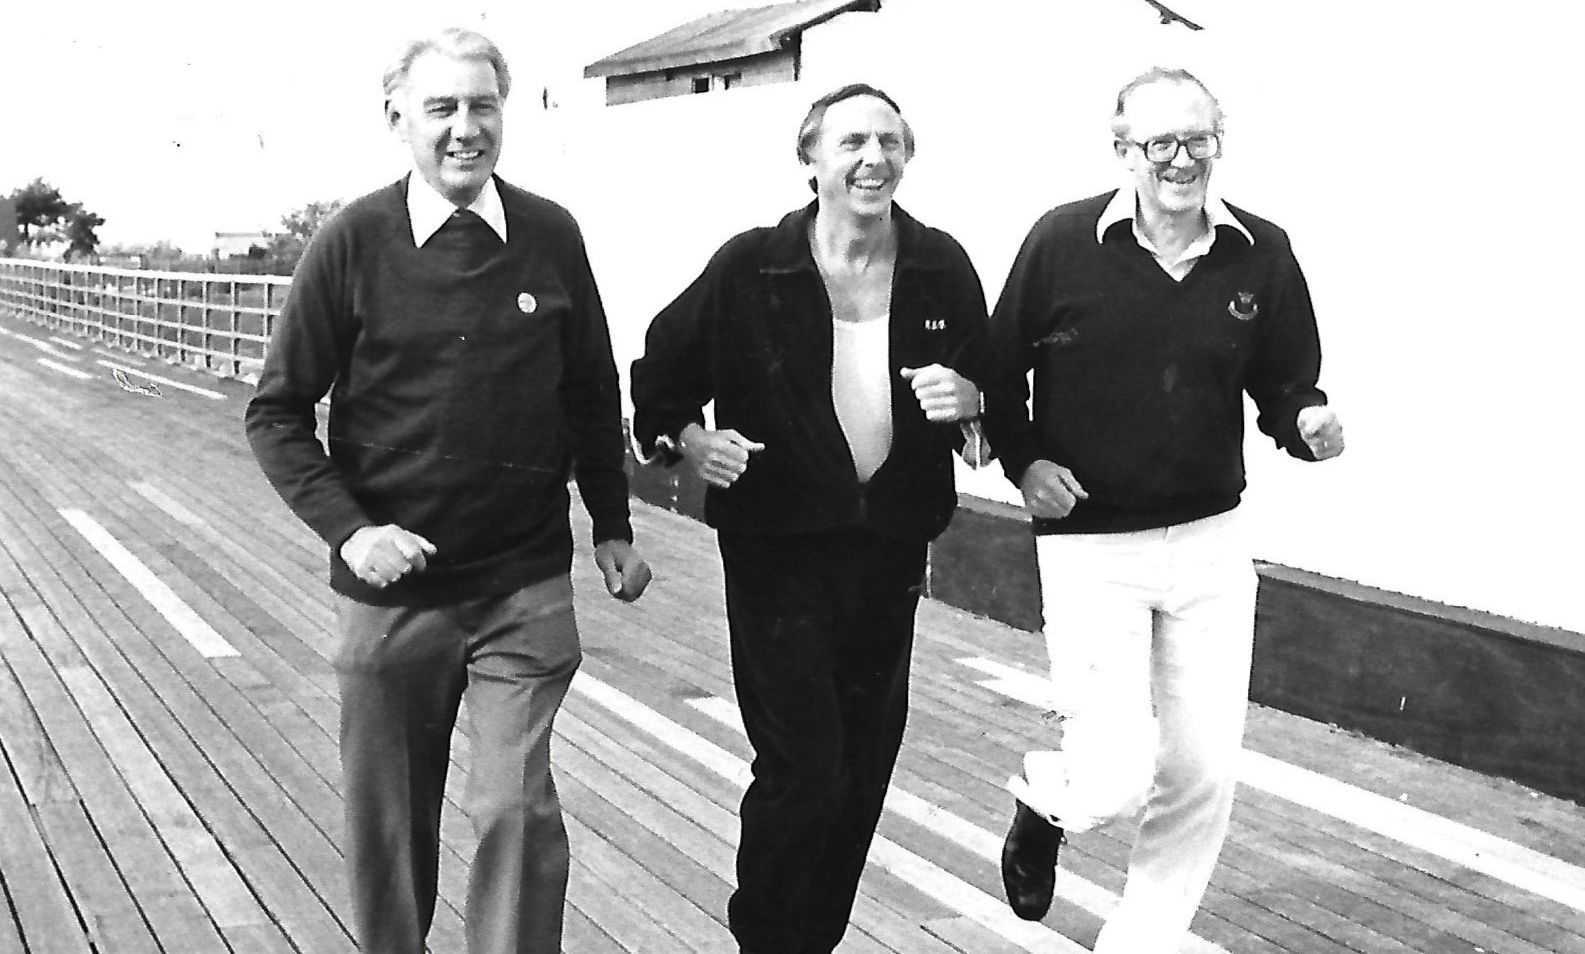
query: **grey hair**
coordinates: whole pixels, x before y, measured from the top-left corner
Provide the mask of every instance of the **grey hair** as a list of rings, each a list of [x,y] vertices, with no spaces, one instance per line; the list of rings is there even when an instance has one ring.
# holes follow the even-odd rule
[[[503,54],[491,40],[479,33],[462,28],[451,27],[432,35],[411,40],[383,75],[383,89],[387,102],[406,81],[413,62],[425,53],[436,52],[456,59],[485,61],[491,65],[495,73],[500,94],[503,99],[508,95],[511,83],[509,70]]]
[[[1214,131],[1218,134],[1222,134],[1225,115],[1218,99],[1201,80],[1188,71],[1180,68],[1153,67],[1127,83],[1118,93],[1111,121],[1111,129],[1115,138],[1124,139],[1128,128],[1124,115],[1128,99],[1138,88],[1159,83],[1169,83],[1194,86],[1201,90],[1209,100],[1215,112]]]

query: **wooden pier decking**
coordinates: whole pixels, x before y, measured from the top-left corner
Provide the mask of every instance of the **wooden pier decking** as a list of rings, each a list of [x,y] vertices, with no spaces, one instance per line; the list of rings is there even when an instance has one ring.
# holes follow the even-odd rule
[[[328,662],[333,601],[324,581],[325,547],[290,515],[257,472],[240,433],[247,386],[117,352],[0,314],[0,954],[286,954],[334,954],[355,949],[346,932],[334,680]],[[1253,706],[1233,829],[1186,953],[1208,954],[1585,954],[1585,808],[1284,714]],[[734,721],[714,538],[701,524],[634,502],[638,546],[657,571],[648,595],[629,607],[604,596],[581,537],[575,572],[586,660],[558,723],[554,760],[574,848],[565,949],[570,954],[733,952],[723,921],[749,749]],[[1121,887],[1129,829],[1076,835],[1064,853],[1058,900],[1043,924],[1018,922],[1003,904],[995,858],[1012,803],[1000,786],[1049,718],[1042,706],[1044,650],[1039,637],[928,601],[920,610],[910,731],[843,954],[1000,954],[1086,951]],[[472,834],[455,802],[446,811],[440,906],[430,944],[437,954],[463,951],[459,913]],[[467,741],[458,733],[452,790],[467,783]]]

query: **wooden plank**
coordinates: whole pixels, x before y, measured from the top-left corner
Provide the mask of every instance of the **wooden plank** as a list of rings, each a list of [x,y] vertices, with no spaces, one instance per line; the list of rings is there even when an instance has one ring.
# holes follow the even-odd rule
[[[460,907],[460,898],[464,891],[461,867],[451,866],[445,870],[456,873],[450,895],[455,900],[448,902],[444,894],[431,935],[440,946],[460,942],[460,917],[453,908]],[[203,697],[212,705],[217,706],[226,727],[245,734],[248,726],[257,721],[257,715],[244,708],[240,709],[232,702],[232,695],[222,691],[206,690]],[[331,897],[338,899],[342,895],[343,870],[340,858],[329,856],[314,869],[318,872],[315,882],[331,889]],[[311,847],[307,856],[301,848],[293,848],[291,838],[282,832],[290,832],[291,826],[276,824],[273,828],[282,839],[288,853],[301,865],[304,859],[315,853]],[[335,822],[323,815],[319,824],[322,831],[339,822],[339,802],[332,799],[331,807]],[[274,738],[261,728],[265,735],[254,735],[250,747],[258,754],[257,739],[264,738],[266,750],[278,747],[269,743]],[[220,660],[215,665],[216,671],[239,665],[238,660]],[[247,801],[256,808],[260,801],[268,805],[271,795],[267,791],[262,799],[256,795]],[[334,732],[333,722],[327,731],[322,725],[315,734],[329,740],[328,732]],[[337,763],[332,749],[321,763],[333,766]],[[227,777],[234,779],[239,776],[228,771]],[[289,771],[285,775],[296,776],[299,772]],[[230,754],[222,751],[222,759]],[[276,819],[284,817],[274,812]],[[209,717],[199,714],[201,720]]]
[[[1585,843],[1573,836],[1579,829],[1580,806],[1560,799],[1545,797],[1516,783],[1455,766],[1333,726],[1294,717],[1266,707],[1253,706],[1246,747],[1332,777],[1347,780],[1351,785],[1461,822],[1576,865],[1585,865]]]
[[[213,658],[237,655],[237,650],[210,626],[182,600],[165,583],[90,516],[81,510],[63,508],[59,513],[140,592],[202,656]]]
[[[151,812],[167,843],[188,868],[190,877],[204,877],[213,858],[206,846],[207,824],[227,843],[227,853],[242,864],[250,882],[267,893],[273,888],[298,901],[282,906],[281,923],[320,950],[332,951],[347,943],[339,927],[315,919],[311,912],[319,905],[303,903],[299,877],[243,803],[228,799],[232,790],[226,785],[248,777],[247,771],[219,776],[194,748],[193,740],[158,709],[157,701],[144,706],[156,710],[142,725],[141,736],[157,749],[164,766],[172,766],[185,783],[174,798],[158,776],[166,771],[159,762],[149,769],[123,721],[106,723],[111,741],[118,737],[127,747],[123,753],[141,767],[129,777],[149,790],[141,793],[161,811]],[[207,882],[204,890],[216,895],[205,899],[217,920],[236,926],[259,923],[263,930],[274,925],[244,912],[247,900],[234,884],[224,893],[215,893]],[[80,664],[67,669],[80,674],[78,687],[91,710],[102,706],[107,717],[114,706],[92,688],[91,671]],[[126,690],[149,700],[155,698],[140,677],[128,676],[122,679]],[[58,649],[66,640],[48,620],[40,620],[40,629]],[[103,649],[107,642],[96,626],[83,624],[80,628],[85,636],[98,632],[96,645]],[[49,565],[60,557],[40,550],[36,555]],[[116,657],[107,651],[100,656],[100,663],[109,665]],[[247,759],[246,750],[236,749],[231,755]],[[187,812],[176,798],[191,799]],[[197,822],[192,809],[203,812],[204,822]],[[122,629],[124,636],[140,632],[134,627]],[[225,907],[235,901],[239,908]]]
[[[6,885],[4,870],[4,857],[0,855],[0,951],[16,952],[25,954],[24,943],[15,914],[15,899],[11,897]],[[0,808],[0,824],[6,824],[3,809]]]
[[[595,728],[595,723],[612,719],[608,714],[591,713],[590,722],[566,711],[557,719],[563,733],[579,750],[624,781],[631,792],[638,792],[639,802],[626,805],[648,804],[642,816],[622,812],[647,826],[659,815],[672,811],[694,827],[670,825],[663,826],[700,866],[713,871],[720,885],[704,898],[695,898],[695,904],[715,912],[718,920],[724,913],[734,859],[732,846],[736,831],[736,817],[723,802],[734,804],[738,794],[723,790],[719,780],[703,782],[718,791],[716,800],[674,777],[676,765],[685,764],[656,751],[650,758],[636,757],[632,746],[613,741],[628,734],[619,722],[608,722],[603,730]],[[861,895],[844,950],[889,952],[894,949],[881,944],[869,935],[886,916],[873,899]],[[563,761],[572,761],[577,771],[605,777],[578,755],[562,755]],[[714,881],[696,885],[696,890],[705,889]],[[612,790],[609,784],[600,789],[603,795]],[[631,834],[623,841],[624,847],[631,842]]]
[[[220,941],[201,906],[189,895],[190,889],[141,811],[122,786],[98,784],[89,787],[83,801],[102,837],[143,916],[168,948],[179,950],[205,950],[217,947]],[[45,805],[60,801],[75,803],[78,795],[50,744],[44,728],[26,707],[26,698],[8,667],[0,679],[0,744],[13,756],[18,752],[48,753],[50,785],[33,784],[34,804]],[[0,613],[0,642],[16,636],[21,624],[7,613]],[[0,565],[0,584],[14,578]],[[91,879],[109,867],[89,866]],[[40,773],[36,770],[29,774],[36,779]]]
[[[655,748],[642,755],[627,737],[631,732],[611,714],[589,709],[585,718],[565,711],[559,720],[564,735],[583,752],[630,785],[640,801],[621,805],[625,813],[648,824],[655,822],[657,806],[662,806],[660,816],[673,811],[684,824],[665,824],[661,827],[703,867],[709,869],[722,884],[698,903],[722,918],[732,878],[737,825],[733,809],[740,794],[723,786],[719,779],[693,774],[691,782],[682,781],[677,768],[689,764]],[[859,897],[849,943],[855,951],[871,949],[878,943],[866,933],[878,921],[879,908],[871,898]],[[644,814],[631,815],[635,807]]]
[[[988,936],[981,926],[969,919],[960,915],[925,921],[922,926],[930,935],[939,939],[961,954],[1026,954],[1022,947],[995,936]]]
[[[83,925],[87,939],[98,950],[130,954],[160,954],[161,948],[150,925],[144,920],[114,859],[108,852],[94,823],[88,816],[81,802],[57,801],[37,809],[38,824]]]
[[[572,868],[576,876],[574,890],[579,908],[589,914],[628,954],[682,954],[690,949],[680,940],[622,894],[626,876],[634,866],[624,860],[618,851],[599,835],[569,818],[569,838],[573,847]]]
[[[1272,798],[1257,805],[1251,798],[1247,812],[1264,811],[1272,816],[1271,823],[1291,838],[1302,841],[1309,850],[1328,853],[1352,870],[1373,872],[1379,882],[1390,886],[1391,903],[1422,909],[1425,905],[1477,919],[1515,939],[1513,946],[1522,948],[1527,943],[1560,954],[1585,954],[1585,918],[1578,913],[1515,891],[1508,886],[1457,870],[1435,858],[1407,849],[1382,835],[1361,831],[1337,820],[1308,814],[1297,823],[1293,821],[1294,810]],[[1492,949],[1505,950],[1503,944]]]
[[[676,681],[676,672],[656,670],[652,672],[650,663],[663,657],[669,658],[669,654],[648,653],[646,661],[637,661],[622,657],[620,663],[623,671],[622,680],[636,685],[665,687],[668,695],[676,691],[670,684]],[[746,743],[738,733],[729,733],[713,723],[699,724],[686,709],[677,713],[667,708],[667,714],[687,725],[690,730],[703,736],[716,744],[727,748],[740,758],[747,760],[751,755]],[[981,881],[982,889],[999,895],[1000,887],[993,866],[988,866],[984,860],[970,857],[964,854],[962,868],[952,868],[959,876]],[[907,783],[912,792],[921,780],[910,777]],[[938,857],[937,847],[931,847],[932,857]],[[999,850],[1000,835],[998,830],[995,850]],[[980,783],[984,785],[982,772]],[[717,685],[725,686],[724,680]]]
[[[932,863],[883,838],[877,838],[871,855],[880,865],[938,899],[952,898],[950,904],[1005,937],[1014,938],[1027,945],[1060,942],[1059,938],[1042,928],[1016,921],[1001,903],[944,872]],[[712,772],[738,787],[747,775],[747,765],[736,757],[714,746],[653,710],[592,678],[581,677],[574,685],[575,693],[591,696],[624,720],[658,735],[677,752],[706,763]],[[890,931],[890,923],[895,922],[896,911],[889,911],[876,923],[882,934]],[[862,903],[855,913],[855,924],[867,933],[871,928],[862,921],[867,913]],[[1067,949],[1058,943],[1055,950]]]
[[[14,654],[30,650],[31,640],[9,600],[19,598],[21,594],[13,576],[4,571],[5,553],[0,549],[0,746],[16,779],[16,783],[30,805],[44,805],[59,800],[75,801],[77,795],[58,753],[53,748],[15,675],[6,661]]]
[[[606,883],[617,897],[634,909],[645,922],[669,936],[663,943],[650,933],[633,949],[692,951],[731,944],[723,926],[704,912],[686,895],[644,866],[634,852],[634,833],[629,826],[620,825],[613,831],[605,832],[585,822],[584,817],[603,814],[594,810],[600,803],[599,798],[589,797],[582,800],[583,811],[568,814],[569,837],[573,839],[588,870]],[[574,780],[568,787],[571,793],[591,795]],[[628,937],[618,938],[633,947]]]
[[[85,667],[70,667],[59,674],[122,777],[148,815],[202,901],[221,928],[265,923],[267,918],[236,868],[194,809],[114,701],[97,675]]]
[[[69,703],[56,692],[50,694],[60,700],[60,715],[48,730],[53,734],[68,733],[73,742],[62,752],[79,754],[77,788],[80,792],[103,782],[103,766],[121,777],[219,924],[256,922],[263,917],[249,893],[189,807],[74,644],[70,642],[53,617],[34,609],[22,612],[23,622],[49,660],[40,655],[34,667],[39,687],[50,685],[45,672],[51,665]],[[87,726],[73,725],[73,704],[87,721]],[[88,737],[89,727],[102,752]]]
[[[323,683],[328,679],[321,666],[306,675],[300,667],[279,664],[277,657],[261,645],[254,645],[247,665],[232,667],[233,681],[246,695],[258,697],[258,708],[271,715],[282,715],[285,707],[277,704],[281,697],[273,694],[271,686],[284,691],[284,687],[309,689],[294,696],[325,721],[334,722],[333,691],[324,691]],[[163,570],[191,581],[193,571],[202,575],[199,583],[224,584],[221,595],[234,594],[246,605],[256,607],[228,583],[224,582],[202,558],[173,543],[166,543],[165,530],[153,522],[126,523],[126,531],[153,545],[160,557],[175,553],[182,562],[169,564],[159,563]],[[118,492],[136,500],[126,489],[112,486],[108,489],[96,487],[83,489],[94,499],[114,502]],[[72,478],[64,472],[50,472],[46,464],[38,463],[39,469],[57,479],[57,486],[66,485]],[[232,625],[248,625],[250,633],[261,617],[256,613]],[[298,660],[300,664],[312,665],[323,660],[316,654],[311,660]],[[221,603],[225,620],[235,620],[228,607]],[[206,601],[215,595],[206,587],[204,591]],[[262,668],[261,673],[255,673],[252,667],[256,664]],[[309,764],[319,764],[318,759],[311,759]],[[258,678],[267,673],[271,679]]]
[[[322,693],[297,696],[301,705],[334,724],[334,684],[326,667],[315,664],[323,659],[322,650],[282,662],[276,654],[292,646],[302,647],[303,643],[295,633],[276,623],[266,633],[260,632],[263,617],[256,605],[211,566],[212,554],[197,555],[175,540],[155,521],[140,520],[136,525],[136,536],[147,539],[163,566],[169,557],[178,578],[193,579],[202,594],[199,600],[229,624],[228,633],[237,633],[238,640],[249,640],[266,635],[279,638],[268,647],[255,643],[249,657],[275,686],[300,685],[317,687]],[[118,494],[134,502],[139,501],[126,487],[92,488],[93,500],[114,500]],[[264,681],[253,681],[243,686],[246,690],[267,693]],[[126,513],[136,512],[135,504],[121,510]],[[260,708],[269,709],[267,700]],[[221,600],[217,607],[211,600]]]
[[[460,943],[460,917],[443,894],[431,939],[442,949],[454,943]],[[338,895],[343,873],[338,855],[333,861],[320,868],[322,872],[333,869],[334,874],[324,877],[320,883],[336,886]],[[460,906],[460,898],[464,890],[463,876],[465,869],[458,865],[450,865],[445,869],[454,873],[454,889],[450,893],[456,906]],[[244,710],[239,713],[233,705],[231,711],[223,713],[227,725],[234,730],[242,732],[237,723],[250,723],[249,714]],[[268,691],[258,679],[250,678],[245,668],[241,677],[234,677],[231,681],[247,683],[255,694]],[[213,705],[218,704],[224,709],[231,697],[223,692],[206,691],[203,696]],[[334,730],[333,713],[329,729],[314,733],[325,739],[327,744]],[[235,660],[223,660],[216,664],[217,670],[237,664]],[[329,759],[321,759],[320,764],[328,763],[334,766],[335,760],[332,749]],[[303,857],[301,852],[287,849],[295,857]],[[335,805],[335,813],[339,822],[339,801]],[[295,671],[283,670],[291,676],[296,676]],[[61,474],[62,479],[69,479],[66,474]],[[471,835],[467,839],[471,850]],[[275,706],[273,710],[278,712],[280,706]],[[189,670],[188,677],[192,677],[193,671]],[[235,779],[234,773],[227,776]],[[279,696],[271,696],[278,701]]]
[[[9,944],[16,938],[16,946],[0,948],[36,954],[91,954],[90,945],[62,880],[54,866],[37,821],[27,804],[8,760],[0,759],[0,886],[9,904],[9,911],[0,910],[10,925],[0,929],[0,940]],[[0,668],[0,682],[8,678],[8,669]]]
[[[569,898],[564,917],[563,950],[580,954],[623,954],[623,948],[579,907],[571,901],[574,889],[582,891],[581,881],[569,887]],[[430,950],[436,954],[459,950],[455,947],[442,947],[431,943]]]
[[[1303,826],[1290,825],[1274,813],[1252,809],[1244,813],[1244,836],[1237,847],[1256,853],[1270,864],[1305,874],[1309,899],[1357,924],[1398,937],[1415,937],[1413,950],[1436,949],[1458,950],[1461,944],[1479,950],[1502,951],[1506,954],[1564,954],[1566,948],[1540,946],[1500,928],[1503,915],[1488,924],[1461,911],[1475,898],[1467,892],[1448,892],[1441,903],[1425,900],[1404,883],[1414,872],[1395,865],[1388,881],[1374,875],[1369,861],[1361,862],[1361,852],[1334,839],[1323,839]]]
[[[726,897],[727,883],[696,860],[694,852],[702,848],[702,833],[674,811],[652,799],[572,745],[560,745],[557,749],[560,788],[566,813],[589,829],[619,840],[618,848],[682,903],[669,905],[665,921],[669,929],[697,947],[707,941],[715,945],[729,943],[723,918],[724,906],[716,902]]]
[[[8,883],[11,892],[32,895],[18,900],[23,935],[32,947],[62,951],[89,950],[92,930],[83,921],[71,888],[83,883],[84,873],[73,867],[83,859],[75,844],[56,846],[49,841],[50,829],[40,817],[40,808],[74,804],[74,798],[65,798],[57,788],[54,797],[31,811],[20,803],[20,794],[6,762],[5,783],[18,793],[18,799],[6,813],[8,821],[0,835],[7,841],[5,870],[18,872]],[[98,751],[68,696],[40,649],[30,639],[8,638],[6,664],[32,709],[51,747],[57,752],[73,790],[114,778],[114,771]],[[22,591],[14,579],[0,576],[0,594]],[[21,614],[15,621],[26,632],[34,626]],[[42,857],[30,850],[35,843],[45,851]],[[4,562],[4,544],[0,544],[0,563]]]

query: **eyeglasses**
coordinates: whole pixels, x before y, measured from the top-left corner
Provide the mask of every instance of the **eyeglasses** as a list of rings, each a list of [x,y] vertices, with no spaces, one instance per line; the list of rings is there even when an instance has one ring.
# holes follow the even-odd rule
[[[1176,160],[1180,148],[1186,149],[1190,159],[1197,161],[1217,157],[1220,151],[1220,140],[1218,134],[1200,134],[1185,138],[1170,136],[1154,138],[1143,142],[1131,140],[1119,140],[1141,148],[1148,161],[1155,163],[1170,163]]]

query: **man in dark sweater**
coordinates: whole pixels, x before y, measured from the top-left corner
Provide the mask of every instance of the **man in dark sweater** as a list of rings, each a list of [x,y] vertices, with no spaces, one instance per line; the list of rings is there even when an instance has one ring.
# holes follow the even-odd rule
[[[564,209],[494,177],[510,75],[498,48],[477,33],[449,30],[409,45],[384,78],[389,126],[410,148],[416,173],[352,202],[313,238],[294,276],[245,425],[262,470],[295,513],[330,545],[330,585],[341,596],[335,665],[341,693],[341,736],[352,925],[359,947],[371,954],[422,954],[436,899],[441,809],[458,704],[467,702],[473,759],[466,806],[478,837],[465,906],[469,954],[559,952],[569,849],[548,759],[552,722],[581,658],[572,601],[568,476],[574,474],[593,525],[594,554],[611,595],[633,600],[650,574],[631,546],[619,389],[604,313],[577,225]],[[315,403],[329,391],[328,450],[316,437]]]
[[[891,201],[915,142],[894,101],[873,87],[854,84],[816,99],[799,132],[798,152],[818,199],[769,226],[729,239],[692,284],[654,319],[632,373],[636,436],[644,452],[686,462],[707,484],[706,519],[719,532],[735,692],[755,757],[742,806],[736,889],[728,904],[729,927],[744,954],[830,954],[843,937],[904,731],[914,614],[922,588],[927,543],[944,529],[956,505],[951,455],[965,440],[962,422],[978,415],[979,390],[964,376],[978,373],[986,304],[977,275],[957,241],[907,215]],[[714,402],[714,428],[704,425],[703,407]]]
[[[1036,533],[1048,650],[1063,720],[1060,751],[1031,752],[1010,786],[1018,801],[1001,862],[1009,901],[1020,917],[1039,919],[1049,907],[1062,829],[1083,830],[1144,808],[1121,903],[1096,941],[1096,954],[1172,954],[1179,949],[1227,833],[1247,701],[1256,579],[1234,515],[1243,487],[1244,393],[1256,403],[1260,430],[1301,461],[1325,460],[1343,451],[1342,428],[1317,385],[1321,356],[1309,293],[1284,231],[1206,193],[1224,133],[1220,106],[1204,85],[1185,71],[1156,69],[1128,84],[1118,95],[1113,123],[1115,152],[1130,177],[1129,187],[1053,209],[1034,224],[1014,263],[990,324],[1004,377],[990,389],[985,427],[1009,477],[1020,487]],[[1034,372],[1033,420],[1025,409],[1029,370]]]

